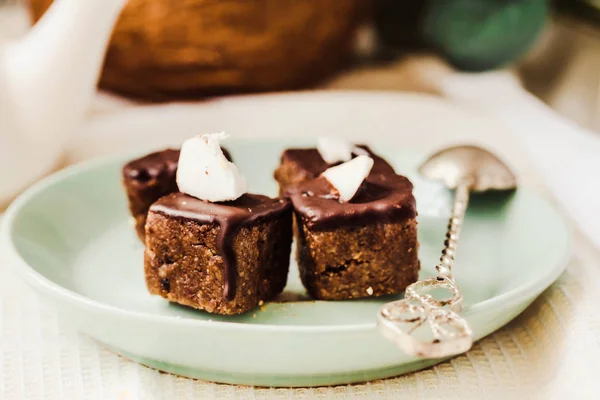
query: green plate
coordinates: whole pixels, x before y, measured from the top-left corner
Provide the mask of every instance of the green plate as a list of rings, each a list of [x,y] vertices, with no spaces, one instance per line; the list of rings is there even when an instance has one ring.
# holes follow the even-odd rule
[[[229,317],[217,316],[171,304],[147,293],[143,279],[142,248],[129,222],[125,196],[120,184],[120,168],[132,155],[78,165],[59,172],[31,188],[12,204],[3,221],[0,239],[0,254],[45,301],[52,303],[69,322],[120,354],[154,368],[190,377],[229,383],[274,386],[306,386],[340,384],[394,376],[435,364],[441,360],[420,360],[405,354],[380,335],[376,328],[376,313],[381,304],[394,298],[334,302],[312,301],[307,298],[298,278],[297,268],[293,260],[287,287],[281,299],[241,316]],[[465,291],[465,316],[472,325],[476,340],[486,336],[518,315],[563,272],[570,253],[570,236],[564,220],[548,203],[523,187],[511,196],[484,196],[474,198],[468,211],[454,275]],[[421,155],[375,143],[373,147],[414,181],[419,213],[419,235],[423,277],[431,276],[441,248],[452,195],[439,185],[419,180],[414,173]],[[251,191],[275,195],[277,189],[271,176],[283,148],[300,144],[287,140],[253,140],[226,143],[235,159],[249,179]]]

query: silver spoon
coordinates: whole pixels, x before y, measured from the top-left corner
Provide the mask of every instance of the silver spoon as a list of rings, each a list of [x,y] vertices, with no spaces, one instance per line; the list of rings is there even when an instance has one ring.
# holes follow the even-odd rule
[[[469,201],[470,192],[483,192],[491,190],[508,190],[515,189],[517,185],[516,177],[506,165],[493,154],[477,146],[458,146],[442,150],[430,157],[419,169],[420,174],[428,179],[440,181],[450,189],[455,189],[454,203],[440,262],[436,267],[437,273],[436,277],[414,283],[407,287],[404,299],[384,304],[378,313],[378,326],[383,335],[409,354],[427,358],[439,358],[463,353],[471,348],[473,341],[471,328],[466,321],[457,313],[461,310],[462,294],[452,275],[453,264],[466,209]],[[438,300],[429,293],[434,290],[447,291],[445,299]]]

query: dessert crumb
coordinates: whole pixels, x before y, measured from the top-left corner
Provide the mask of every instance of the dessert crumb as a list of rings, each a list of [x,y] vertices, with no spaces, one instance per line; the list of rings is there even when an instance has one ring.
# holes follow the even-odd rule
[[[259,306],[262,306],[264,303],[263,299],[262,301],[261,299],[258,303]]]
[[[253,316],[253,318],[256,318],[256,313],[254,313]]]
[[[366,291],[369,296],[373,295],[374,292],[372,287],[368,287],[366,290]]]

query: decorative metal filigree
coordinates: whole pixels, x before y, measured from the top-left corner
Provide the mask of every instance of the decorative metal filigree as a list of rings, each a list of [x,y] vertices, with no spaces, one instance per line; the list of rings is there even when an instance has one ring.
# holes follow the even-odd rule
[[[385,337],[391,340],[407,353],[421,357],[440,358],[458,354],[469,350],[472,345],[472,332],[467,322],[456,312],[460,311],[463,298],[459,287],[452,276],[452,269],[461,229],[469,199],[469,185],[465,183],[457,187],[452,213],[440,262],[436,267],[437,273],[436,277],[416,282],[407,287],[404,299],[385,304],[380,310],[378,318],[378,325]],[[434,297],[433,291],[443,291],[447,294],[444,298]]]

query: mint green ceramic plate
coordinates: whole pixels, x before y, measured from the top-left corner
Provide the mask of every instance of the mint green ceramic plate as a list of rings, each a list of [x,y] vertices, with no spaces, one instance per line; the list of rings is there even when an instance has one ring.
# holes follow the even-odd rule
[[[190,377],[230,383],[276,386],[308,386],[358,382],[397,375],[432,365],[440,360],[420,360],[407,356],[382,337],[376,329],[376,311],[386,299],[337,302],[310,301],[299,282],[297,268],[293,260],[288,284],[280,302],[274,302],[241,316],[220,317],[170,304],[145,292],[142,269],[142,248],[129,223],[125,197],[120,184],[120,168],[129,157],[119,157],[75,166],[54,175],[27,191],[8,210],[2,225],[0,254],[44,300],[53,303],[62,314],[80,329],[124,356],[158,369]],[[563,271],[569,256],[569,234],[561,217],[547,202],[525,188],[509,197],[486,196],[474,199],[468,212],[455,273],[465,292],[466,307],[464,314],[472,326],[476,339],[482,338],[508,322],[525,309]],[[415,183],[419,214],[420,255],[423,267],[422,276],[431,275],[443,241],[451,194],[438,185],[419,180],[414,173],[421,156],[374,143],[374,147]],[[276,193],[276,187],[271,177],[282,149],[299,143],[269,140],[226,143],[235,159],[248,176],[252,191],[270,194]]]

